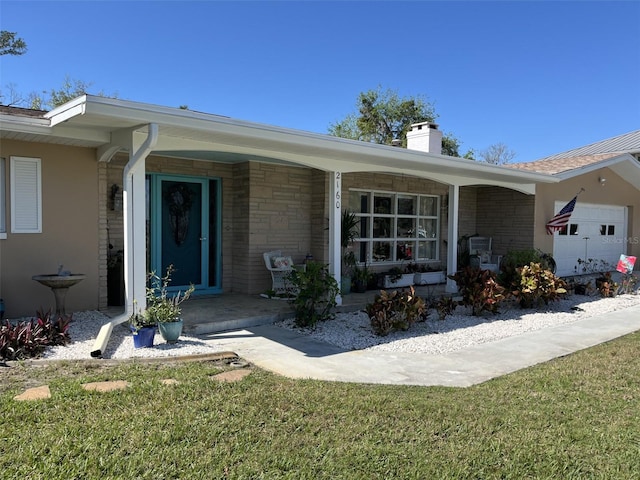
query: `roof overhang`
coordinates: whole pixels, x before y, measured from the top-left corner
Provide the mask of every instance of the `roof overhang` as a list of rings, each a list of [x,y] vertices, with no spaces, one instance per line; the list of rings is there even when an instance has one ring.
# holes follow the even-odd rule
[[[159,138],[153,154],[201,160],[232,162],[254,160],[309,167],[326,171],[355,172],[379,172],[420,177],[451,185],[463,186],[482,185],[505,187],[530,194],[535,193],[535,183],[555,183],[559,181],[554,176],[481,163],[476,161],[351,140],[320,134],[237,120],[222,116],[122,100],[85,95],[77,98],[45,114],[38,124],[26,127],[16,124],[16,131],[41,136],[42,140],[60,143],[77,141],[79,145],[104,148],[115,143],[119,132],[138,129],[140,135],[144,135],[148,124],[158,124]],[[3,119],[2,130],[15,127],[11,119]]]
[[[603,168],[608,168],[639,190],[640,190],[640,162],[632,155],[628,153],[624,153],[592,164],[558,173],[553,175],[561,180],[565,180],[596,171]]]

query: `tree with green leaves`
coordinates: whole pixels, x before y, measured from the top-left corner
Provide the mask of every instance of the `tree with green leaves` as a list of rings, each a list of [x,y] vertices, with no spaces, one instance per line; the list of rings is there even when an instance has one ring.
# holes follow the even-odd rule
[[[394,140],[399,141],[401,146],[405,148],[407,144],[406,135],[412,124],[424,122],[435,122],[437,116],[434,106],[422,96],[406,97],[400,97],[397,92],[389,89],[383,90],[379,88],[360,93],[356,104],[357,112],[348,114],[342,121],[330,125],[327,133],[339,137],[387,145],[395,144]],[[460,141],[451,135],[443,135],[443,146],[442,153],[446,155],[459,156]]]
[[[70,78],[68,75],[59,89],[51,89],[40,93],[32,92],[24,103],[27,105],[27,108],[38,109],[52,109],[80,96],[87,94],[92,83]],[[101,96],[108,96],[112,98],[117,98],[117,95],[107,95],[100,91],[94,95]]]
[[[26,43],[23,39],[16,37],[17,33],[4,30],[0,31],[0,55],[15,55],[17,56],[22,55],[27,52],[27,47]]]

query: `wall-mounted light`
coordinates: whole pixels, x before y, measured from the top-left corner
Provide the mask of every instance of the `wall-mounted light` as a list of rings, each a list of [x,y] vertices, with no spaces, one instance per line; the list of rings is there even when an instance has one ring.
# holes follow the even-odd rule
[[[121,211],[123,207],[122,206],[122,195],[120,192],[120,187],[114,183],[111,187],[110,196],[111,206],[111,210],[116,211]]]
[[[606,178],[603,177],[599,177],[598,180],[601,186],[604,186],[606,182]]]

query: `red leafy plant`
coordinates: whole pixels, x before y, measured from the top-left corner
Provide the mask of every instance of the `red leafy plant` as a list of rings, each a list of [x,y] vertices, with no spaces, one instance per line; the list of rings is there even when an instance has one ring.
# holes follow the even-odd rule
[[[461,304],[465,306],[471,306],[473,316],[480,315],[484,310],[493,313],[497,313],[499,303],[505,299],[505,288],[498,284],[496,280],[496,274],[489,270],[482,270],[468,266],[453,275],[448,276],[456,282],[462,298]]]
[[[37,311],[36,318],[28,321],[19,322],[15,324],[6,319],[0,327],[0,358],[4,360],[16,360],[36,357],[42,354],[47,347],[59,345],[65,345],[71,340],[68,332],[72,315],[60,315],[53,320],[50,311],[44,313]]]
[[[426,305],[424,299],[416,295],[412,286],[408,291],[401,291],[395,290],[391,292],[381,290],[379,295],[376,295],[373,303],[367,305],[366,310],[371,322],[372,328],[377,335],[381,336],[385,336],[393,331],[400,330],[408,330],[411,325],[417,321],[425,320],[427,313]]]

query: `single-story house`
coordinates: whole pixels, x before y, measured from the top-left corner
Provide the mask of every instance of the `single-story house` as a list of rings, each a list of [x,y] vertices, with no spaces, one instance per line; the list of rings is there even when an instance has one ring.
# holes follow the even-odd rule
[[[38,307],[52,305],[51,291],[32,280],[32,276],[66,270],[87,276],[69,292],[66,310],[104,309],[111,298],[109,287],[118,280],[118,266],[124,273],[126,313],[143,306],[147,271],[162,272],[170,263],[176,266],[173,286],[180,289],[193,282],[197,294],[260,294],[271,287],[271,279],[262,258],[264,251],[279,250],[301,263],[308,255],[327,263],[335,277],[340,277],[340,213],[350,208],[361,218],[361,230],[355,250],[358,261],[380,270],[412,262],[443,264],[450,273],[457,269],[457,238],[475,234],[492,237],[494,253],[503,254],[509,250],[537,247],[555,254],[564,252],[559,234],[546,236],[545,224],[581,187],[585,189],[578,199],[588,206],[586,217],[597,211],[607,237],[619,253],[640,254],[640,247],[635,241],[640,235],[640,163],[631,153],[620,153],[595,162],[557,171],[546,168],[553,159],[512,168],[441,155],[441,133],[434,124],[415,124],[408,136],[408,149],[373,144],[232,119],[227,117],[116,99],[84,95],[48,112],[0,106],[0,290],[8,317],[31,315]],[[456,291],[450,280],[446,288]]]

